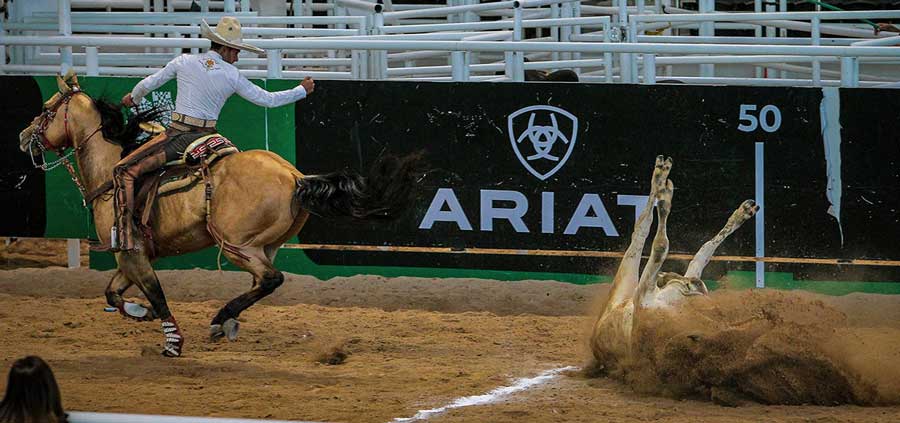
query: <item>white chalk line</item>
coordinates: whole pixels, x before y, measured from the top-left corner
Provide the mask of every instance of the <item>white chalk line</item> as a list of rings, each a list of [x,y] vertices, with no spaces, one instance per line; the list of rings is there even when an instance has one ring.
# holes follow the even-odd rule
[[[512,385],[497,388],[492,390],[485,394],[458,398],[444,406],[427,410],[420,410],[414,416],[405,418],[396,418],[392,421],[395,423],[425,420],[433,416],[447,411],[451,409],[489,404],[494,403],[511,395],[546,383],[557,377],[561,373],[566,371],[580,369],[576,366],[568,366],[559,368],[547,370],[534,377],[517,379]]]

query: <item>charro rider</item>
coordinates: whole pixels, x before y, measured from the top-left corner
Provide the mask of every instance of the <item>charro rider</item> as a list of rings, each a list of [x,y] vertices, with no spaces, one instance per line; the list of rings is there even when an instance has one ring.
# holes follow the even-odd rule
[[[204,54],[182,55],[172,60],[162,69],[139,82],[122,100],[123,105],[132,107],[150,92],[173,78],[177,78],[177,92],[176,104],[171,123],[164,133],[143,145],[117,163],[114,173],[116,193],[116,236],[112,237],[111,250],[132,251],[136,246],[132,237],[135,188],[135,180],[142,175],[160,168],[170,161],[181,158],[186,148],[199,137],[216,132],[216,123],[221,109],[228,98],[235,93],[255,104],[265,107],[277,107],[303,99],[315,89],[314,81],[307,76],[296,88],[283,91],[269,92],[253,84],[232,65],[238,60],[239,49],[260,54],[263,50],[242,42],[241,25],[235,17],[222,17],[213,30],[204,20],[201,27],[203,36],[213,42],[210,50]]]

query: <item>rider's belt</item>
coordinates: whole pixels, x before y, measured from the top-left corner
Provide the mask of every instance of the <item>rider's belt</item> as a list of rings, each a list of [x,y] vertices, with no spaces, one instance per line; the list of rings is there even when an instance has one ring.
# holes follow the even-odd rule
[[[182,123],[196,127],[205,128],[212,128],[216,126],[216,120],[201,119],[181,114],[182,113],[174,112],[172,114],[172,121]]]

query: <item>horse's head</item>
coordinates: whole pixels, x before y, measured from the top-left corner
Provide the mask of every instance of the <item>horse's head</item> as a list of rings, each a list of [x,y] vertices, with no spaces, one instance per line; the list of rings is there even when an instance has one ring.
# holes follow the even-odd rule
[[[44,103],[41,114],[35,117],[29,126],[20,133],[20,149],[25,152],[36,156],[47,150],[60,152],[72,146],[66,128],[66,116],[59,116],[58,110],[68,103],[75,94],[81,92],[76,75],[71,70],[64,76],[57,75],[57,80],[59,91]]]

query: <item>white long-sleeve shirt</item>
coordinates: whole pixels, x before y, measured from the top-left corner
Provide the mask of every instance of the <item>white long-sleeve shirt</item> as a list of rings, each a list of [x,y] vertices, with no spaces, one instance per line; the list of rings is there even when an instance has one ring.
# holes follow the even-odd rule
[[[265,107],[276,107],[295,102],[306,97],[306,91],[301,85],[289,90],[270,92],[251,83],[247,78],[240,74],[237,68],[225,61],[215,50],[200,54],[184,54],[172,60],[162,69],[139,82],[132,91],[132,98],[135,103],[139,103],[143,97],[166,82],[177,77],[177,91],[175,111],[181,114],[201,119],[217,120],[222,107],[228,98],[235,93],[255,104]]]

